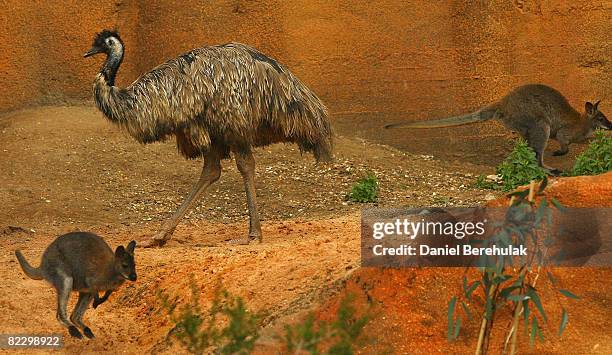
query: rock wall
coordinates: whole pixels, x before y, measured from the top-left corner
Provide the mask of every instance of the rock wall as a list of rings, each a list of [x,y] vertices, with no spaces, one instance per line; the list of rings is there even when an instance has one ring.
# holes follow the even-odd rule
[[[152,1],[107,0],[95,1],[42,1],[0,0],[3,10],[0,16],[0,112],[42,103],[51,104],[88,100],[91,96],[91,82],[100,65],[101,57],[85,59],[81,55],[88,49],[94,34],[102,28],[117,28],[126,42],[126,57],[118,77],[118,85],[127,85],[144,72],[163,61],[196,46],[234,41],[250,44],[287,65],[327,103],[340,128],[349,125],[365,136],[409,147],[423,143],[425,148],[443,143],[475,140],[482,135],[497,136],[501,131],[494,126],[459,129],[453,134],[425,131],[406,144],[404,134],[380,132],[381,123],[406,119],[424,119],[460,113],[491,102],[516,85],[531,82],[542,82],[556,87],[581,109],[586,99],[604,99],[604,110],[610,91],[610,43],[609,28],[612,3],[601,0],[495,0],[474,2],[464,1],[366,1],[316,0],[284,1],[280,0]]]

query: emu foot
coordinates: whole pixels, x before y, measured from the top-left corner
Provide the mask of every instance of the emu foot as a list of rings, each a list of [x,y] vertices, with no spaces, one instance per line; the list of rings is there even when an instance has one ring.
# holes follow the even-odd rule
[[[164,231],[160,231],[151,239],[138,244],[139,246],[144,248],[161,247],[165,245],[166,243],[170,238],[172,234],[172,231],[168,232]]]
[[[251,243],[252,242],[257,241],[262,242],[262,237],[261,235],[257,236],[249,235],[248,237],[235,239],[231,239],[225,242],[229,243],[227,244],[238,245],[247,245]]]
[[[76,327],[71,325],[68,329],[70,335],[76,338],[81,339],[83,338],[83,336],[80,332]]]
[[[91,339],[95,338],[94,334],[93,333],[89,327],[85,327],[83,330],[83,334],[88,338]]]
[[[144,248],[148,248],[161,247],[165,245],[166,244],[166,240],[153,238],[139,243],[138,242],[138,246]]]

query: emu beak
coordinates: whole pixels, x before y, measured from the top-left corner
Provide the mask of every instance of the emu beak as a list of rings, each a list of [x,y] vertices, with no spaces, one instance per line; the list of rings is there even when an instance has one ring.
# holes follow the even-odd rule
[[[83,57],[86,58],[101,52],[102,51],[98,48],[94,47],[93,46],[90,50],[85,53]]]

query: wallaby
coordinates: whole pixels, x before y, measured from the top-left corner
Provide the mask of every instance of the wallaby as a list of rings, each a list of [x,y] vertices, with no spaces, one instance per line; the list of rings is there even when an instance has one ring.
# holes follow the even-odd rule
[[[554,152],[555,156],[565,155],[571,143],[582,142],[592,136],[595,129],[600,128],[608,130],[612,129],[612,124],[598,108],[599,100],[594,104],[586,102],[584,115],[573,109],[562,94],[553,88],[539,84],[531,84],[516,88],[500,100],[477,111],[469,114],[437,120],[422,122],[408,122],[387,125],[385,128],[407,127],[412,128],[434,128],[455,126],[475,123],[499,118],[507,128],[520,134],[535,152],[539,165],[551,174],[558,175],[561,171],[547,167],[544,163],[543,156],[549,138],[557,140],[560,145],[560,149]]]
[[[47,248],[43,254],[39,268],[32,267],[18,249],[14,252],[25,274],[29,277],[36,280],[46,279],[57,291],[57,319],[63,326],[67,327],[70,334],[75,337],[82,339],[82,335],[78,328],[82,329],[84,335],[90,338],[95,337],[90,328],[83,323],[82,318],[93,298],[95,307],[105,301],[113,290],[117,289],[125,280],[135,281],[137,277],[135,267],[134,257],[135,241],[131,241],[126,247],[118,246],[114,253],[107,243],[100,237],[92,233],[84,232],[74,232],[59,236]],[[79,291],[79,297],[69,321],[67,317],[67,306],[71,291]],[[105,291],[104,297],[98,298],[98,292]]]

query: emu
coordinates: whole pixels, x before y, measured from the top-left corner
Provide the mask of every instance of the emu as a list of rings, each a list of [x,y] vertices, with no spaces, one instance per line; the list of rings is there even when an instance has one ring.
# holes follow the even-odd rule
[[[249,232],[245,239],[237,239],[241,245],[256,240],[263,241],[256,199],[253,148],[281,142],[297,144],[302,152],[312,152],[317,161],[330,161],[332,157],[332,130],[326,108],[317,96],[280,63],[249,46],[238,43],[202,47],[183,54],[156,67],[125,88],[115,87],[115,78],[124,56],[124,43],[116,31],[103,30],[95,36],[92,47],[83,57],[87,57],[100,53],[106,54],[106,59],[93,84],[94,99],[99,110],[112,122],[143,144],[166,140],[175,135],[178,150],[186,159],[204,158],[204,164],[199,179],[178,209],[145,246],[161,246],[169,240],[177,225],[193,203],[208,187],[221,177],[221,160],[233,155],[244,183],[249,213]]]

